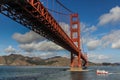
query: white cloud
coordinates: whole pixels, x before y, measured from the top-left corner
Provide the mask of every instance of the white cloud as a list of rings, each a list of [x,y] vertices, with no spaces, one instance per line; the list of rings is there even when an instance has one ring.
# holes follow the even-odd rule
[[[87,46],[88,50],[94,50],[100,45],[100,41],[97,39],[95,38],[97,37],[93,37],[91,34],[97,30],[97,26],[91,25],[93,26],[83,23],[82,21],[81,23],[81,42],[82,46],[83,44]]]
[[[83,32],[87,32],[91,33],[97,30],[97,27],[93,25],[90,27],[88,27],[84,28]]]
[[[19,47],[24,50],[29,52],[34,51],[52,51],[59,50],[63,50],[63,48],[50,41],[45,41],[47,40],[36,43],[35,42],[26,44],[20,44],[20,46]]]
[[[86,45],[88,50],[94,50],[98,48],[98,47],[101,48],[106,48],[107,47],[115,49],[120,49],[119,46],[120,46],[119,42],[120,38],[119,34],[120,36],[120,30],[119,29],[117,30],[112,30],[112,31],[108,33],[104,33],[104,36],[103,33],[100,37],[91,35],[92,31],[91,33],[90,30],[93,30],[93,32],[97,30],[97,29],[98,28],[94,26],[89,28],[88,29],[87,24],[83,23],[81,23],[82,33],[82,44]],[[95,27],[96,29],[94,29]]]
[[[18,42],[23,44],[26,43],[30,43],[36,41],[42,41],[46,39],[44,38],[38,34],[32,31],[29,32],[25,33],[26,34],[15,33],[13,36],[14,39]]]
[[[84,31],[87,26],[87,24],[82,22],[80,23],[81,31]]]
[[[112,48],[116,49],[120,49],[120,39],[116,42],[112,43]]]
[[[50,57],[58,56],[70,58],[70,54],[66,53],[68,54],[63,54],[56,51],[48,51],[50,52],[46,51],[38,52],[40,51],[36,52],[24,52],[25,56],[29,56],[34,57],[32,56],[37,57],[39,57],[43,59],[52,58]]]
[[[13,37],[16,41],[20,43],[19,47],[24,50],[28,52],[31,52],[36,50],[37,51],[49,51],[58,50],[62,50],[64,49],[54,43],[50,41],[44,40],[46,39],[42,37],[38,34],[32,31],[28,32],[24,34],[16,33],[13,35]]]
[[[105,34],[100,38],[99,39],[95,37],[89,36],[84,36],[82,39],[83,44],[85,45],[86,43],[86,45],[89,51],[90,50],[94,50],[98,48],[98,47],[101,48],[107,48],[105,47],[116,49],[120,49],[120,35],[119,37],[120,33],[120,30],[114,30],[110,32],[106,34]]]
[[[81,27],[81,34],[85,36],[89,36],[89,35],[97,30],[97,26],[93,25],[89,25],[85,23],[81,22],[80,29]]]
[[[81,22],[81,34],[80,32],[82,40],[85,44],[86,43],[91,40],[93,40],[93,38],[91,34],[92,33],[96,31],[97,30],[97,26],[92,25],[92,26],[85,23]]]
[[[7,46],[9,47],[4,50],[6,53],[10,53],[13,54],[11,53],[16,53],[16,50],[11,46]]]
[[[22,52],[23,55],[33,57],[34,56],[35,57],[39,57],[43,59],[52,58],[50,57],[58,56],[70,58],[70,52],[65,52],[67,51],[63,52],[65,51],[60,52],[56,51],[34,51],[32,52]]]
[[[94,54],[96,53],[89,53],[88,55],[88,59],[93,62],[101,63],[104,62],[109,62],[109,59],[111,59],[111,56],[109,55],[99,54],[101,53],[97,54],[99,53]]]
[[[70,28],[69,24],[67,24],[63,22],[59,22],[59,23],[61,27],[65,32],[65,34],[66,32],[69,37],[70,37]]]
[[[57,54],[56,52],[46,52],[38,55],[40,56],[40,57],[44,59],[50,58],[58,55]]]
[[[87,43],[88,50],[95,50],[99,45],[100,47],[100,41],[98,40],[92,40]]]
[[[120,33],[120,30],[115,30],[113,31],[112,31],[108,34],[104,35],[101,39],[102,45],[104,48],[112,44],[112,48],[119,48],[120,43],[119,45],[120,35],[119,37]]]
[[[27,43],[29,44],[20,44],[19,47],[23,50],[28,51],[26,52],[30,52],[34,51],[34,46],[38,44],[31,43]]]
[[[99,21],[99,23],[97,24],[102,25],[110,23],[115,23],[120,21],[120,7],[118,6],[117,6],[113,8],[108,12],[110,13],[102,14],[104,15],[100,16]]]

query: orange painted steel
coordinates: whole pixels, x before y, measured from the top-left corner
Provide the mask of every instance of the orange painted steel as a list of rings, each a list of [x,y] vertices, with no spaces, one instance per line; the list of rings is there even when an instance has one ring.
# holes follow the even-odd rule
[[[4,2],[4,4],[1,4],[0,2],[0,13],[1,13],[17,22],[39,34],[48,39],[59,45],[69,51],[78,56],[80,56],[80,43],[78,38],[74,40],[75,39],[70,39],[60,26],[57,22],[48,11],[42,4],[39,0],[8,0],[8,2]],[[77,41],[78,43],[78,47],[72,42]],[[74,28],[72,32],[76,32],[76,28],[75,30]],[[79,31],[79,26],[78,29]],[[77,23],[79,23],[78,21]],[[79,35],[78,37],[80,37]]]
[[[79,51],[77,57],[78,62],[77,65],[79,67],[83,66],[82,65],[81,59],[84,60],[84,64],[83,65],[85,66],[87,62],[87,58],[86,60],[87,55],[86,57],[83,53],[82,55],[80,44],[80,23],[78,14],[71,14],[70,19],[70,28],[71,34],[70,32],[71,39],[73,42],[74,43],[78,43],[76,45]],[[74,62],[76,62],[74,60],[76,56],[76,54],[75,56],[73,52],[71,52],[71,67],[74,67],[75,66]],[[77,35],[74,35],[75,34]]]

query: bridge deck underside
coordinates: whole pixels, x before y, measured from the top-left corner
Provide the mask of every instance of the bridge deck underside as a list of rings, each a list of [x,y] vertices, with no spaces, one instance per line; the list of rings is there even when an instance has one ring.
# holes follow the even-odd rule
[[[1,5],[0,12],[1,10],[1,13],[12,19],[17,22],[34,31],[35,32],[52,41],[64,48],[74,53],[74,54],[78,54],[79,50],[71,40],[61,28],[60,26],[54,19],[43,5],[37,0],[15,0],[10,2],[3,4],[5,5]]]

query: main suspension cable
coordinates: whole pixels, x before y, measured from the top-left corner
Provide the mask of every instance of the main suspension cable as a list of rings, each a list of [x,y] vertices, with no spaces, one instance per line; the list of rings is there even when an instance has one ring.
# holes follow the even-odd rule
[[[53,12],[56,13],[60,14],[61,15],[69,15],[71,14],[62,13],[51,9],[47,8],[48,10]]]
[[[64,8],[71,13],[75,13],[69,9],[60,2],[61,1],[56,0],[56,2]]]

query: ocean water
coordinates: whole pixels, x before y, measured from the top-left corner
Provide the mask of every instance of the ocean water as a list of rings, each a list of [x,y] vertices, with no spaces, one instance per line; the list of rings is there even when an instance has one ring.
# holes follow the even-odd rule
[[[29,66],[30,67],[26,66],[0,66],[0,80],[120,80],[120,66],[95,66],[87,68],[91,71],[81,72],[71,72],[67,70],[70,68],[66,67],[45,67],[35,66],[37,67]],[[105,75],[97,75],[96,72],[97,69],[101,69],[104,70],[109,71],[109,74]]]

